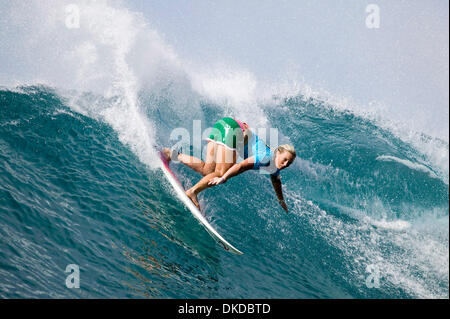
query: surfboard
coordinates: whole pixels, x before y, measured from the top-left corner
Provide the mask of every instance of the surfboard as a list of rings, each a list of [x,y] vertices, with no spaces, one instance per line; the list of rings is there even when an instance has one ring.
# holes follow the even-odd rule
[[[161,152],[162,151],[158,151],[158,154],[161,161],[161,168],[166,178],[174,189],[177,196],[190,211],[195,218],[206,230],[211,236],[214,239],[227,251],[235,254],[242,255],[243,253],[232,245],[219,234],[212,226],[193,203],[185,193],[185,191],[181,183],[177,178],[170,168],[169,164]]]

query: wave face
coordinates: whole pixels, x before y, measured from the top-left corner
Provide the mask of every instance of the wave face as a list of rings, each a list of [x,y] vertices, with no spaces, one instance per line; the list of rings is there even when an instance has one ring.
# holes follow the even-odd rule
[[[1,221],[2,297],[268,297],[319,298],[444,297],[448,295],[448,185],[443,178],[431,177],[432,165],[425,162],[421,153],[368,121],[346,113],[337,112],[301,97],[289,98],[262,107],[271,123],[299,149],[299,157],[291,168],[282,173],[290,212],[288,216],[279,209],[267,177],[254,173],[247,173],[226,184],[202,193],[201,203],[213,225],[231,241],[245,251],[245,256],[237,258],[223,251],[196,222],[173,196],[160,171],[145,164],[121,141],[117,132],[109,125],[73,111],[54,90],[44,87],[26,87],[13,91],[0,91],[1,206],[4,213]],[[65,267],[74,263],[80,265],[82,290],[76,291],[64,287]],[[225,113],[219,105],[204,103],[202,107],[208,125]],[[173,165],[186,187],[191,185],[200,177],[186,168]],[[380,287],[369,289],[366,284],[369,264],[380,272]],[[146,116],[153,118],[172,105],[165,100],[153,102]],[[161,137],[155,144],[160,146],[169,131],[161,113],[161,121],[155,119],[155,126]],[[378,160],[384,153],[404,161]],[[404,162],[427,165],[429,172]]]
[[[449,237],[448,143],[412,130],[406,130],[391,122],[386,114],[366,114],[359,108],[316,96],[306,89],[283,89],[281,84],[262,85],[248,72],[230,67],[198,68],[186,63],[147,25],[142,17],[116,3],[80,1],[79,6],[83,17],[79,32],[61,27],[65,19],[58,16],[70,2],[29,2],[25,11],[20,4],[5,4],[5,14],[0,21],[15,31],[15,39],[4,38],[12,60],[23,66],[23,70],[11,70],[0,91],[0,205],[3,213],[0,222],[0,297],[5,298],[320,298],[449,298]],[[217,245],[177,199],[158,168],[154,148],[173,144],[171,137],[175,128],[184,128],[193,135],[193,122],[200,119],[202,129],[212,126],[217,119],[228,115],[246,121],[253,127],[277,128],[280,143],[289,142],[296,146],[299,158],[282,175],[289,215],[280,209],[268,178],[250,171],[200,195],[200,202],[213,226],[229,241],[245,252],[243,256],[233,256]],[[76,263],[80,268],[80,289],[67,289],[65,267]],[[181,165],[172,165],[185,187],[192,186],[201,176]],[[183,150],[198,152],[206,146],[187,143]]]

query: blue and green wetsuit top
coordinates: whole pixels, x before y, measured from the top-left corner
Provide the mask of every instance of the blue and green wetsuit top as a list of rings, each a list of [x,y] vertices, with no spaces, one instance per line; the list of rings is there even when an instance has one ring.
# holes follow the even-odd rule
[[[265,174],[269,174],[273,176],[279,176],[280,170],[276,168],[274,161],[274,153],[257,135],[252,132],[251,138],[249,139],[248,144],[244,146],[244,159],[253,156],[255,160],[253,170],[260,170],[261,173]],[[250,153],[249,150],[249,145],[250,147]]]

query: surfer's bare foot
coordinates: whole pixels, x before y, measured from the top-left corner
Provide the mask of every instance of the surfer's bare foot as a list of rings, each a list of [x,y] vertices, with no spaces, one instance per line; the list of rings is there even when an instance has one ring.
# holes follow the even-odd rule
[[[199,210],[200,210],[200,207],[198,201],[197,196],[193,191],[189,190],[188,189],[185,193],[190,199]]]
[[[168,148],[163,148],[162,151],[162,153],[164,157],[168,163],[171,161],[171,150]]]

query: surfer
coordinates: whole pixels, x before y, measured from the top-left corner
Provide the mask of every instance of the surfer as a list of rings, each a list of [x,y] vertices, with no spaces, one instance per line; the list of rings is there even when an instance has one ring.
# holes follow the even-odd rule
[[[224,183],[231,178],[240,174],[248,170],[258,170],[262,173],[270,175],[272,184],[281,207],[287,212],[289,211],[283,196],[281,179],[279,175],[280,171],[290,166],[296,157],[296,152],[293,146],[286,144],[278,146],[274,151],[268,146],[255,134],[251,130],[247,123],[243,123],[231,117],[224,117],[215,123],[209,137],[206,139],[208,142],[205,161],[167,148],[163,148],[163,153],[167,160],[175,159],[203,175],[203,178],[185,193],[200,211],[197,195],[202,191],[207,188]],[[237,164],[237,159],[238,153],[244,159]]]

